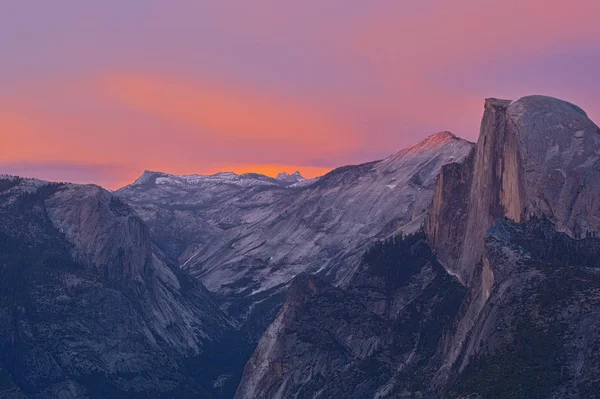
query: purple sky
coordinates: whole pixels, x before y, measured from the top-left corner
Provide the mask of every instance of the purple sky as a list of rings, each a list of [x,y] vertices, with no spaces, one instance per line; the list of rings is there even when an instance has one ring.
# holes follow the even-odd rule
[[[327,1],[165,1],[139,0],[90,2],[58,0],[50,2],[7,2],[0,13],[0,138],[0,172],[79,182],[94,182],[113,189],[132,180],[146,168],[174,173],[212,173],[220,170],[253,171],[271,174],[284,170],[314,176],[340,165],[382,158],[434,132],[447,129],[469,140],[476,140],[485,97],[517,98],[529,94],[553,95],[580,105],[596,123],[600,118],[600,78],[600,4],[595,0],[558,1],[525,0]]]

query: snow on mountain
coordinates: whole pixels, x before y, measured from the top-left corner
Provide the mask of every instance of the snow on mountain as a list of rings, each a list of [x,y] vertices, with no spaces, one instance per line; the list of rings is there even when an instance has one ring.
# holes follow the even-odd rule
[[[301,175],[299,171],[296,171],[296,172],[290,175],[285,172],[279,173],[276,178],[276,180],[283,183],[287,185],[291,185],[299,183],[306,181],[306,179]]]
[[[146,170],[132,185],[150,185],[154,184],[159,185],[184,186],[205,186],[215,184],[228,184],[242,187],[259,186],[287,186],[306,181],[299,172],[289,175],[285,172],[281,173],[275,178],[260,174],[254,173],[237,174],[233,172],[221,172],[211,175],[202,175],[198,174],[188,175],[176,175]]]

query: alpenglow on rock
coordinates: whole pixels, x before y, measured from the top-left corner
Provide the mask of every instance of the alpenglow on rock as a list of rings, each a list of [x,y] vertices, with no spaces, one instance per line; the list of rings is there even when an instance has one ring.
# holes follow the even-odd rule
[[[469,282],[475,264],[481,256],[483,249],[483,237],[496,218],[506,217],[517,222],[533,217],[546,217],[555,222],[557,229],[575,237],[585,236],[587,232],[600,231],[600,130],[579,107],[564,101],[544,96],[528,96],[515,101],[487,99],[479,138],[474,155],[461,165],[449,165],[443,168],[436,190],[426,229],[431,242],[443,264],[465,283]]]
[[[484,252],[488,230],[497,220],[506,218],[518,222],[526,222],[530,219],[549,219],[551,228],[575,238],[585,237],[599,231],[600,183],[600,130],[578,106],[554,98],[542,96],[528,96],[515,101],[487,99],[476,149],[464,162],[445,166],[440,174],[426,228],[429,241],[443,265],[469,288],[469,294],[455,323],[455,330],[444,346],[445,360],[437,375],[437,383],[443,383],[462,357],[462,368],[479,343],[466,344],[486,308],[489,299],[505,278],[505,272]],[[516,257],[509,262],[519,262]]]

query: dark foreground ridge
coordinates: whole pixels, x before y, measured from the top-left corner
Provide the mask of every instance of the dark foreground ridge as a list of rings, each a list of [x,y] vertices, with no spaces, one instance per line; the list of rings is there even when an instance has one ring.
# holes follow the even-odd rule
[[[167,263],[163,255],[152,247],[145,224],[121,200],[98,187],[47,183],[30,179],[4,178],[0,180],[0,353],[0,398],[110,398],[232,397],[247,353],[236,331],[201,284]]]

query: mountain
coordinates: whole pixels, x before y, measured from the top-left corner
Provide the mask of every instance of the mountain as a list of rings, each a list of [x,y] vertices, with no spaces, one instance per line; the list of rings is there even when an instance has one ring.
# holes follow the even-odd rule
[[[506,218],[520,223],[535,218],[549,219],[556,230],[574,238],[581,238],[599,230],[598,208],[600,199],[600,130],[579,107],[558,99],[542,96],[528,96],[515,101],[486,99],[480,135],[475,152],[463,163],[443,168],[426,226],[426,233],[441,263],[471,289],[469,299],[463,306],[461,316],[457,321],[457,330],[446,350],[447,356],[442,375],[455,366],[463,350],[466,340],[497,283],[498,273],[484,256],[485,236],[495,220]]]
[[[550,97],[533,96],[514,101],[486,99],[480,136],[474,151],[457,162],[442,166],[423,232],[392,238],[371,247],[364,255],[360,266],[347,285],[334,287],[316,277],[302,276],[296,279],[276,319],[267,329],[246,368],[235,398],[424,397],[500,398],[513,397],[591,397],[600,390],[598,293],[600,288],[598,256],[600,244],[597,234],[597,194],[600,187],[598,148],[599,130],[579,107]]]
[[[359,270],[346,289],[335,287],[314,276],[299,275],[292,284],[286,300],[274,322],[270,325],[261,339],[254,354],[246,366],[244,376],[236,394],[236,399],[255,398],[366,398],[394,396],[411,389],[424,390],[428,382],[427,378],[439,363],[433,359],[444,329],[457,313],[465,290],[458,281],[447,273],[437,261],[422,232],[404,237],[393,238],[377,244],[365,254]]]
[[[200,397],[213,398],[447,398],[564,398],[593,397],[600,391],[600,228],[600,129],[575,105],[550,97],[530,96],[515,101],[486,99],[478,144],[474,145],[446,132],[438,133],[385,159],[336,169],[322,177],[306,180],[298,173],[273,178],[258,174],[172,175],[148,170],[132,184],[112,194],[100,188],[0,175],[0,398]]]
[[[257,340],[275,316],[291,280],[302,273],[317,274],[334,284],[347,284],[359,265],[362,254],[372,243],[402,231],[407,233],[419,230],[425,221],[425,216],[432,199],[436,178],[443,165],[465,159],[474,146],[448,132],[440,132],[381,161],[339,168],[318,179],[299,181],[299,174],[275,179],[259,175],[218,174],[211,176],[175,176],[157,172],[145,172],[135,183],[118,191],[117,195],[133,207],[148,225],[155,244],[184,269],[203,282],[207,289],[219,295],[227,314],[245,324]]]
[[[299,183],[305,182],[307,180],[299,173],[301,172],[297,171],[290,175],[285,172],[279,173],[276,178],[277,181],[282,183],[287,186]]]
[[[600,388],[600,306],[600,263],[597,256],[600,250],[600,239],[590,237],[579,241],[557,231],[551,221],[539,219],[518,224],[507,220],[498,220],[490,231],[484,245],[485,263],[496,272],[495,285],[469,332],[453,367],[446,369],[449,350],[454,349],[457,325],[472,300],[472,292],[444,270],[428,246],[423,233],[386,241],[376,245],[365,254],[361,268],[348,288],[342,289],[330,285],[314,276],[302,275],[294,280],[285,302],[276,319],[267,329],[247,366],[235,398],[333,398],[462,397],[466,398],[549,397],[573,398],[592,397]]]
[[[573,237],[582,237],[588,232],[600,230],[600,218],[596,211],[600,205],[600,130],[578,106],[553,98],[542,96],[529,96],[516,101],[487,99],[478,143],[472,158],[462,165],[453,165],[443,169],[427,226],[428,235],[443,263],[465,283],[470,279],[474,264],[481,255],[486,231],[497,218],[507,217],[517,222],[533,216],[547,217],[555,222],[558,230],[563,231]]]
[[[96,186],[51,183],[2,175],[0,179],[0,376],[0,397],[28,398],[173,397],[220,397],[235,389],[243,363],[235,359],[245,357],[238,333],[202,285],[177,268],[151,243],[149,231],[142,220],[119,198]]]

